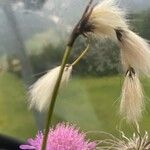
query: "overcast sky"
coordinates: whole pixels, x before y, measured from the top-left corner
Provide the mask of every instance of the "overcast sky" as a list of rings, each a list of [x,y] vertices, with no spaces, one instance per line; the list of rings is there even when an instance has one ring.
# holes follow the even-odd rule
[[[46,32],[51,29],[56,35],[56,33],[63,34],[64,34],[64,32],[69,34],[71,30],[71,28],[79,19],[87,4],[89,0],[48,0],[45,5],[42,11],[34,11],[26,13],[23,12],[25,11],[19,11],[23,9],[23,6],[19,4],[19,6],[16,11],[16,7],[14,7],[14,12],[15,12],[18,23],[19,23],[23,38],[25,41],[36,34],[37,33],[41,33]],[[11,49],[12,47],[11,43],[13,36],[11,36],[8,27],[7,19],[6,19],[4,14],[0,8],[0,38],[1,36],[0,45],[0,52],[4,49]],[[145,10],[149,7],[150,9],[150,0],[120,0],[120,3],[122,7],[129,9],[129,11],[141,10]],[[94,0],[97,1],[99,0]],[[55,36],[50,36],[53,37]]]

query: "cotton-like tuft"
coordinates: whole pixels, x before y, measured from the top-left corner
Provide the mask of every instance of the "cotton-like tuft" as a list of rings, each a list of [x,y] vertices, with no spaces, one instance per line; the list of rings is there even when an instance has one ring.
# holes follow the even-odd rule
[[[34,108],[40,111],[46,111],[51,101],[53,91],[59,74],[60,68],[60,66],[57,67],[51,70],[46,74],[39,79],[30,87],[29,94],[29,102],[30,108]],[[70,77],[72,70],[72,66],[66,66],[64,70],[63,77],[62,75],[61,85],[59,86],[63,87],[68,81]]]
[[[141,117],[142,116],[142,112],[144,108],[144,98],[141,85],[139,80],[138,75],[132,72],[128,71],[126,75],[125,80],[123,85],[121,101],[120,108],[120,112],[121,114],[128,122],[133,123],[137,123]]]
[[[103,1],[96,5],[93,10],[90,16],[89,21],[89,25],[90,23],[93,27],[93,32],[99,36],[104,37],[108,37],[114,39],[116,39],[115,32],[114,28],[115,29],[119,27],[123,29],[129,28],[128,27],[126,17],[126,15],[124,11],[119,8],[118,4],[118,0],[103,0]]]
[[[122,30],[119,45],[121,49],[121,59],[123,66],[124,70],[125,70],[129,67],[127,66],[132,66],[136,71],[149,76],[150,74],[150,46],[147,41],[142,38],[135,33],[129,30]]]
[[[59,124],[54,128],[50,129],[48,136],[47,145],[46,150],[95,150],[96,146],[96,143],[94,142],[89,142],[91,141],[84,139],[86,138],[84,133],[80,133],[80,132],[77,128],[73,126],[68,124],[65,124],[61,123],[63,124]],[[41,150],[42,142],[43,138],[43,134],[39,132],[35,139],[29,139],[26,144],[20,146],[20,149],[24,150],[28,150],[32,149],[37,150]]]

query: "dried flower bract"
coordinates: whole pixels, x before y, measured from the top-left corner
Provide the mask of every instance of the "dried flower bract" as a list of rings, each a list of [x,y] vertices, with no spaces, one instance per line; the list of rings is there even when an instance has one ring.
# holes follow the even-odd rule
[[[121,138],[114,137],[113,135],[109,134],[106,133],[106,134],[111,136],[112,137],[101,141],[99,141],[99,144],[96,149],[99,150],[149,150],[150,148],[150,138],[148,132],[145,132],[145,134],[143,136],[139,134],[134,133],[133,136],[134,137],[128,138],[122,131],[121,134]]]

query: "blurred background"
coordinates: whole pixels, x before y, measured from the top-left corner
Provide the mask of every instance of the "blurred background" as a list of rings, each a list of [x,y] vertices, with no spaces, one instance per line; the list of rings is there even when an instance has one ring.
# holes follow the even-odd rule
[[[12,136],[22,140],[35,135],[37,131],[42,129],[44,124],[44,114],[34,111],[36,110],[30,111],[27,104],[28,98],[27,93],[28,87],[48,70],[60,64],[62,55],[69,35],[74,25],[78,20],[83,12],[88,0],[12,0],[0,0],[0,133]],[[110,41],[99,41],[93,40],[92,45],[89,52],[73,70],[73,75],[68,86],[60,92],[56,105],[53,119],[53,123],[64,121],[74,123],[85,131],[93,131],[97,130],[102,131],[109,132],[113,134],[117,134],[119,128],[128,134],[132,133],[133,129],[124,123],[118,112],[119,108],[119,103],[123,78],[121,75],[121,70],[119,56],[119,50],[117,46]],[[128,11],[128,16],[132,29],[140,35],[150,41],[150,0],[120,0],[120,7]],[[150,127],[150,104],[149,100],[150,94],[150,79],[146,78],[142,78],[142,82],[145,90],[146,109],[143,120],[140,122],[142,131],[149,131]],[[83,38],[81,37],[76,42],[69,61],[72,62],[80,53],[82,49],[86,46]],[[94,138],[95,136],[90,135]]]

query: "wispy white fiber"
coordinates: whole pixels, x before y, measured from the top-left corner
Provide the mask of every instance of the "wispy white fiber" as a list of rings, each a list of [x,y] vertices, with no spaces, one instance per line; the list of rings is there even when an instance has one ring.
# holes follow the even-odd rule
[[[142,116],[142,112],[144,108],[144,98],[141,85],[139,79],[137,75],[132,73],[132,75],[131,77],[131,72],[128,72],[125,78],[125,79],[122,90],[122,94],[120,108],[120,112],[122,115],[128,122],[133,123],[137,123],[141,117]]]
[[[115,38],[115,33],[114,29],[118,28],[119,27],[123,29],[126,29],[128,27],[127,23],[126,16],[125,12],[119,8],[118,4],[118,0],[103,0],[103,1],[96,5],[93,10],[89,19],[90,25],[91,23],[94,27],[94,33],[100,36],[110,37]]]
[[[124,70],[125,70],[129,67],[127,66],[132,66],[135,70],[142,73],[146,75],[150,75],[150,46],[147,41],[142,38],[135,33],[129,30],[124,30],[126,31],[122,31],[122,36],[120,44],[119,43],[121,50],[121,59],[123,66]]]
[[[112,138],[108,138],[101,141],[101,140],[98,141],[99,143],[96,148],[96,150],[149,150],[150,148],[150,140],[149,133],[147,132],[142,136],[141,134],[133,133],[133,136],[131,137],[127,137],[124,133],[120,131],[121,133],[121,137],[119,137],[121,138],[115,137],[112,135],[108,133],[106,133],[107,137],[109,136]]]
[[[29,94],[30,98],[29,99],[30,108],[34,108],[40,111],[46,111],[51,101],[53,91],[59,74],[60,68],[60,66],[59,66],[53,69],[48,71],[48,73],[43,76],[39,79],[30,87]],[[67,83],[70,77],[72,70],[72,66],[66,66],[62,77],[61,83],[61,87],[63,87],[63,85]]]

